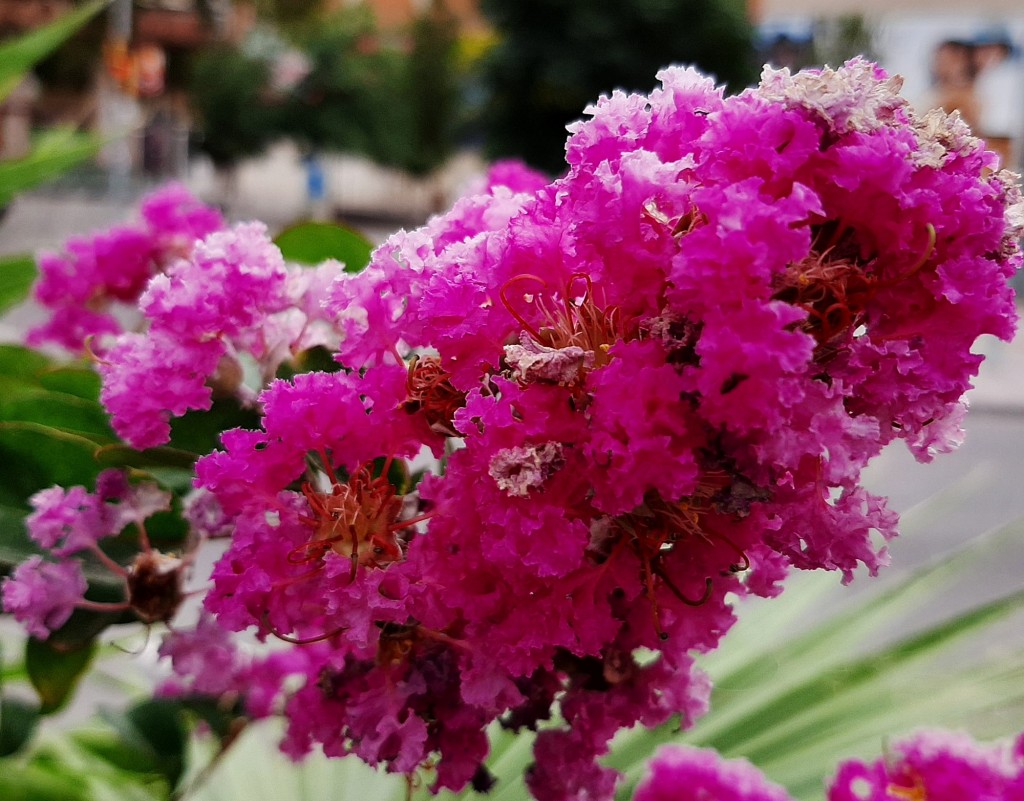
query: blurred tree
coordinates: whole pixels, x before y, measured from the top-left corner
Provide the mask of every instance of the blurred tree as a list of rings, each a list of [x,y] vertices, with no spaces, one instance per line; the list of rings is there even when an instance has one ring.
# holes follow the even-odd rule
[[[285,97],[280,117],[281,133],[291,137],[307,148],[361,153],[384,163],[401,162],[409,158],[405,150],[407,118],[400,93],[403,61],[399,51],[380,48],[372,16],[363,8],[343,11],[297,29],[293,35],[294,42],[309,60],[309,72]]]
[[[459,98],[455,57],[456,37],[454,23],[443,3],[435,0],[430,10],[416,19],[408,35],[408,49],[383,45],[372,16],[366,8],[349,9],[295,29],[293,39],[309,60],[309,72],[286,97],[280,117],[281,133],[295,139],[309,149],[359,153],[379,163],[422,175],[442,163],[453,150]]]
[[[190,97],[202,131],[199,147],[209,155],[218,169],[230,168],[242,159],[262,152],[275,135],[278,109],[268,102],[269,67],[265,61],[251,57],[233,46],[220,45],[201,52],[193,62],[189,89]]]
[[[456,65],[457,23],[443,0],[433,0],[430,10],[418,17],[413,25],[411,52],[406,64],[405,87],[410,117],[413,159],[405,166],[415,173],[426,172],[442,163],[452,152],[459,120],[459,89]]]
[[[878,58],[874,48],[875,31],[861,14],[851,14],[836,17],[822,18],[815,21],[814,30],[814,59],[816,64],[827,64],[835,68],[854,56],[862,55],[870,59]]]
[[[655,83],[655,71],[671,63],[693,64],[736,91],[756,78],[751,30],[741,3],[734,0],[482,0],[482,8],[497,30],[500,40],[485,60],[484,81],[490,95],[481,116],[488,156],[519,156],[534,166],[555,173],[564,169],[565,125],[581,117],[585,105],[616,88],[649,91]]]
[[[262,18],[272,20],[275,24],[284,27],[307,24],[314,20],[323,13],[325,4],[324,0],[257,0],[254,4],[258,14]]]

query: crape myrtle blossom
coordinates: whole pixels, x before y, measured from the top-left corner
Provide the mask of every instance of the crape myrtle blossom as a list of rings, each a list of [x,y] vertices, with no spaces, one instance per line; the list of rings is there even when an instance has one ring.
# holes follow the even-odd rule
[[[394,235],[357,276],[330,262],[316,271],[288,267],[259,223],[213,230],[181,256],[69,299],[90,314],[106,295],[139,297],[144,327],[95,349],[105,405],[119,434],[138,449],[167,443],[170,419],[229,395],[261,411],[259,429],[225,431],[220,449],[198,461],[190,521],[205,536],[230,536],[196,628],[174,632],[163,648],[177,675],[166,691],[242,694],[253,715],[283,712],[289,723],[283,748],[296,758],[316,747],[406,774],[433,765],[434,788],[488,787],[486,726],[539,730],[529,785],[538,801],[611,798],[618,775],[597,764],[618,729],[695,720],[705,709],[710,689],[694,658],[717,647],[733,622],[736,597],[780,593],[790,569],[877,572],[898,520],[860,481],[861,470],[888,442],[902,439],[922,461],[959,443],[963,395],[981,360],[969,350],[981,333],[1009,338],[1016,321],[1008,279],[1019,266],[1024,206],[1015,183],[954,115],[916,117],[897,93],[898,81],[857,59],[839,69],[797,74],[767,70],[761,86],[729,98],[693,70],[669,68],[651,95],[615,93],[598,101],[568,139],[566,176],[549,183],[512,167],[497,170],[483,189],[418,230]],[[31,559],[3,584],[4,605],[38,635],[59,626],[86,599],[79,559],[97,559],[125,581],[124,608],[147,621],[168,621],[177,611],[188,558],[160,554],[145,544],[144,519],[164,503],[159,491],[106,473],[95,490],[51,488],[35,496],[28,531],[55,560]],[[275,379],[281,362],[316,344],[333,351],[340,370]],[[107,560],[100,542],[130,524],[138,528],[143,550],[130,567]],[[252,661],[231,648],[224,633],[244,631],[285,643],[269,659]],[[750,779],[748,797],[771,798],[774,790]],[[426,453],[441,462],[436,474],[417,474]]]
[[[965,733],[938,729],[921,730],[887,745],[884,756],[873,762],[853,760],[842,763],[828,784],[827,801],[1011,801],[1024,799],[1024,736],[1013,742],[978,743]],[[712,798],[718,801],[791,801],[791,796],[782,788],[769,782],[759,770],[744,760],[725,760],[714,751],[679,745],[664,746],[649,763],[647,773],[633,796],[633,801],[701,801]]]
[[[632,801],[704,801],[711,799],[718,801],[792,801],[791,796],[782,788],[772,783],[755,767],[745,760],[726,760],[713,750],[677,745],[662,747],[648,765],[647,774],[635,791]]]
[[[1015,742],[978,743],[965,733],[945,730],[923,730],[888,745],[883,757],[872,763],[855,760],[842,763],[828,789],[828,801],[889,801],[896,798],[905,801],[1020,801],[1024,796],[1024,735]]]
[[[99,360],[98,369],[103,380],[102,398],[118,434],[137,449],[165,444],[170,438],[170,419],[195,409],[209,410],[216,395],[252,402],[255,394],[244,381],[246,371],[251,365],[261,386],[271,379],[281,363],[314,346],[337,344],[337,335],[323,315],[319,301],[344,265],[329,261],[315,270],[288,266],[262,223],[252,222],[215,232],[196,243],[189,258],[180,260],[150,280],[138,302],[147,326],[144,332],[121,334]]]
[[[139,223],[117,226],[90,236],[72,238],[66,242],[62,253],[44,253],[38,258],[39,276],[33,291],[35,299],[49,314],[47,321],[29,332],[28,341],[32,345],[54,344],[74,353],[81,353],[90,340],[120,333],[123,326],[114,312],[118,309],[133,309],[148,280],[178,259],[189,255],[196,240],[225,227],[225,222],[218,211],[201,203],[183,185],[172,183],[142,199]],[[92,348],[101,350],[102,342],[94,342]]]
[[[29,538],[55,561],[35,555],[17,567],[2,585],[3,609],[17,619],[31,635],[43,640],[67,621],[76,607],[96,611],[132,611],[144,623],[166,622],[174,616],[183,598],[182,586],[189,559],[161,553],[150,545],[144,522],[153,515],[171,509],[171,495],[152,482],[130,483],[124,470],[110,469],[98,474],[94,493],[78,485],[65,489],[57,486],[37,492],[28,500],[33,509],[24,522]],[[84,598],[88,588],[83,568],[87,560],[91,569],[111,573],[111,578],[124,584],[123,602],[98,602]],[[119,534],[128,527],[133,528],[141,549],[129,566],[118,563],[101,547],[101,541]]]
[[[732,600],[745,594],[775,595],[792,568],[875,572],[887,561],[883,542],[896,534],[897,517],[860,485],[860,471],[887,443],[901,438],[921,461],[958,444],[963,395],[981,360],[969,350],[981,333],[1009,338],[1016,322],[1009,278],[1020,265],[1021,196],[1013,180],[953,116],[916,117],[897,92],[899,81],[858,59],[839,69],[797,74],[766,69],[761,86],[729,99],[694,70],[668,68],[654,93],[603,97],[571,131],[565,176],[545,186],[531,180],[495,181],[421,229],[392,236],[361,274],[337,276],[322,306],[343,334],[335,355],[344,370],[273,382],[259,397],[263,427],[225,432],[222,448],[197,464],[197,485],[212,496],[233,532],[205,603],[224,628],[281,639],[302,656],[279,670],[281,698],[261,684],[259,704],[282,707],[289,723],[284,748],[297,757],[316,746],[404,773],[433,763],[436,788],[487,787],[485,725],[540,730],[528,784],[539,801],[611,798],[617,774],[595,764],[619,728],[699,717],[708,701],[708,681],[694,666],[694,653],[715,649],[733,621]],[[155,330],[191,331],[201,317],[201,345],[250,336],[260,315],[237,323],[230,296],[193,310],[198,297],[171,304],[173,273],[143,300]],[[444,460],[442,473],[412,481],[410,461],[426,449]],[[108,405],[128,427],[144,416],[108,396]],[[777,791],[752,781],[747,798],[775,798]],[[253,304],[279,297],[276,288],[252,293]]]

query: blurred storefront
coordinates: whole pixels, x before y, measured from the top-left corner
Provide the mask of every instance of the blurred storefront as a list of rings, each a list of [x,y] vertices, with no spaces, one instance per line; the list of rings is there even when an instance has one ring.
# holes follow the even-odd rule
[[[0,125],[7,142],[22,140],[31,127],[65,125],[96,131],[112,138],[99,160],[115,182],[139,175],[158,180],[183,175],[188,164],[188,143],[192,122],[184,89],[186,60],[191,53],[214,42],[240,35],[252,25],[252,9],[226,0],[113,0],[104,15],[95,19],[37,69],[38,80],[0,108]],[[76,5],[67,0],[0,0],[0,36],[5,38],[23,33],[53,21]],[[1,153],[10,155],[11,145],[5,144]]]

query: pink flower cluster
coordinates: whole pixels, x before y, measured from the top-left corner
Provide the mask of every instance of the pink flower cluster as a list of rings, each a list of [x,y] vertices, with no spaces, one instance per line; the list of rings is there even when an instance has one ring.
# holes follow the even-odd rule
[[[888,801],[893,798],[911,801],[1022,801],[1024,797],[1024,735],[1014,743],[979,744],[965,733],[940,730],[924,730],[889,746],[884,757],[872,763],[851,761],[841,764],[828,791],[828,801]]]
[[[828,789],[828,801],[998,801],[1021,801],[1024,797],[1024,735],[1014,743],[979,744],[966,734],[941,730],[922,730],[889,746],[884,757],[872,763],[849,761],[840,765]],[[633,801],[698,801],[711,798],[721,801],[791,801],[790,795],[782,788],[769,782],[754,766],[743,760],[724,760],[716,752],[683,746],[669,746],[662,749],[650,763],[648,775],[637,788]]]
[[[284,360],[314,345],[333,344],[338,338],[323,317],[318,300],[343,266],[331,261],[314,270],[287,266],[263,224],[252,222],[214,233],[195,243],[190,258],[179,260],[149,281],[139,301],[147,327],[142,333],[122,333],[103,355],[98,368],[103,381],[101,399],[112,417],[112,426],[122,438],[138,449],[165,444],[170,438],[170,419],[195,409],[206,410],[212,406],[214,392],[248,402],[252,392],[243,381],[248,367],[259,373],[261,384],[269,379]]]
[[[184,564],[181,559],[161,554],[150,546],[145,531],[145,520],[154,514],[170,510],[171,496],[152,483],[130,484],[124,471],[112,469],[99,473],[94,494],[79,485],[66,489],[56,486],[38,492],[28,500],[34,511],[24,521],[31,540],[56,560],[33,556],[18,566],[2,585],[3,608],[23,625],[28,633],[44,640],[68,620],[75,608],[87,608],[96,611],[133,611],[146,622],[170,619],[181,600],[181,583]],[[83,557],[125,583],[125,599],[123,603],[96,602],[85,599],[87,584],[83,568]],[[126,567],[111,559],[99,544],[101,540],[118,535],[129,524],[137,529],[142,551],[130,566]]]
[[[46,322],[30,331],[28,341],[32,345],[53,344],[80,354],[89,338],[121,333],[122,325],[114,313],[119,305],[124,309],[134,308],[139,296],[149,279],[177,259],[188,256],[196,239],[224,228],[225,224],[219,212],[201,203],[181,184],[171,184],[145,197],[141,205],[141,220],[138,224],[119,226],[92,236],[72,238],[64,246],[64,253],[45,253],[38,259],[39,278],[34,288],[34,297],[51,315]]]
[[[916,117],[897,93],[897,81],[859,59],[839,69],[797,74],[767,70],[760,86],[729,99],[693,70],[668,69],[650,96],[616,93],[599,101],[568,139],[568,175],[542,187],[492,185],[417,231],[392,236],[361,275],[337,275],[324,303],[344,334],[336,358],[347,369],[273,382],[260,396],[262,430],[225,432],[222,448],[197,464],[198,485],[213,495],[235,530],[205,605],[229,629],[278,637],[300,653],[281,682],[289,753],[354,754],[399,773],[435,763],[435,788],[486,787],[487,724],[540,730],[528,784],[538,801],[610,798],[617,774],[595,764],[620,728],[696,718],[706,706],[709,682],[693,667],[693,653],[714,649],[733,622],[732,597],[777,594],[790,568],[875,572],[885,561],[884,540],[896,535],[896,516],[859,484],[861,468],[888,443],[901,438],[922,461],[958,444],[961,399],[981,361],[969,349],[981,333],[1009,338],[1016,322],[1009,278],[1020,265],[1021,196],[1012,179],[953,116]],[[173,273],[145,297],[153,329],[196,332],[196,350],[255,333],[229,301],[177,297]],[[134,434],[154,387],[119,385],[108,377],[105,399],[131,442],[154,443],[159,434]],[[273,311],[278,288],[237,292]],[[441,460],[439,472],[414,480],[426,452]],[[753,786],[746,798],[775,798],[774,791]]]

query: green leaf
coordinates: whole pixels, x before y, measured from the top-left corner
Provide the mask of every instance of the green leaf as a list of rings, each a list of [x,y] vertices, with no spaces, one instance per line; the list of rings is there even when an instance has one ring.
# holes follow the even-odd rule
[[[81,609],[75,609],[68,621],[62,626],[51,634],[45,642],[55,650],[67,653],[81,651],[92,647],[98,635],[111,625],[126,623],[138,623],[138,619],[132,611],[119,611],[103,612]],[[114,579],[113,574],[108,573],[104,579],[96,580],[93,575],[87,575],[89,586],[87,594],[89,600],[114,603],[123,601],[125,593],[123,583]]]
[[[40,373],[51,367],[51,362],[43,354],[25,347],[5,344],[0,346],[0,375],[6,379],[18,378],[27,381],[35,381]]]
[[[87,787],[81,776],[68,775],[66,771],[57,770],[35,764],[26,765],[13,759],[2,759],[0,763],[0,797],[6,801],[93,801]]]
[[[182,416],[171,421],[171,434],[169,447],[198,454],[206,454],[220,446],[220,434],[228,429],[237,428],[257,429],[261,426],[259,414],[253,409],[241,407],[235,399],[223,399],[214,401],[212,407],[206,411],[191,411]]]
[[[58,176],[74,165],[97,154],[104,142],[96,135],[79,133],[69,128],[60,128],[45,132],[35,138],[30,154],[21,159],[0,163],[0,207],[9,204],[18,193]]]
[[[38,351],[21,346],[5,344],[0,346],[0,379],[5,393],[42,389],[74,396],[86,400],[98,401],[101,382],[96,372],[83,363],[55,363]]]
[[[169,468],[190,469],[201,454],[165,446],[138,451],[128,445],[113,444],[99,447],[95,452],[96,461],[103,467],[130,467],[142,469],[151,468]]]
[[[115,442],[117,438],[110,426],[107,414],[97,402],[81,398],[74,395],[44,390],[24,390],[16,395],[9,394],[0,401],[0,422],[24,422],[37,424],[92,440],[98,444]]]
[[[171,787],[176,786],[184,768],[184,757],[187,738],[182,715],[182,707],[177,701],[158,699],[140,702],[122,714],[104,710],[103,717],[118,733],[122,741],[145,758],[136,766],[136,770],[155,772],[166,778]]]
[[[361,234],[347,227],[332,223],[314,222],[306,222],[290,227],[281,232],[274,241],[280,249],[286,260],[316,266],[329,259],[336,259],[344,264],[346,272],[357,273],[363,270],[369,262],[373,244]]]
[[[37,274],[34,257],[28,255],[17,255],[0,258],[0,313],[24,301],[28,296]]]
[[[75,396],[83,399],[96,401],[99,396],[101,381],[99,375],[90,368],[71,364],[48,369],[37,374],[37,379],[41,387],[53,391]]]
[[[6,573],[14,566],[34,555],[43,554],[42,550],[28,539],[24,525],[24,518],[27,512],[23,509],[12,508],[8,506],[0,506],[0,576]]]
[[[39,706],[16,699],[3,697],[0,700],[0,757],[8,756],[21,750],[29,740],[34,732],[39,719]]]
[[[97,446],[93,440],[80,435],[35,422],[3,421],[0,425],[0,463],[5,464],[5,477],[3,483],[8,491],[25,500],[37,491],[58,484],[66,487],[76,485],[92,487],[96,476],[101,468],[94,456]]]
[[[25,72],[48,55],[73,34],[99,11],[108,4],[109,0],[93,0],[80,8],[43,27],[15,39],[0,46],[0,101],[6,98],[15,87]]]
[[[95,642],[91,641],[86,644],[76,647],[31,638],[26,642],[25,657],[25,665],[31,682],[39,697],[41,705],[40,710],[42,714],[50,714],[62,708],[70,698],[78,682],[89,666],[95,651]]]

